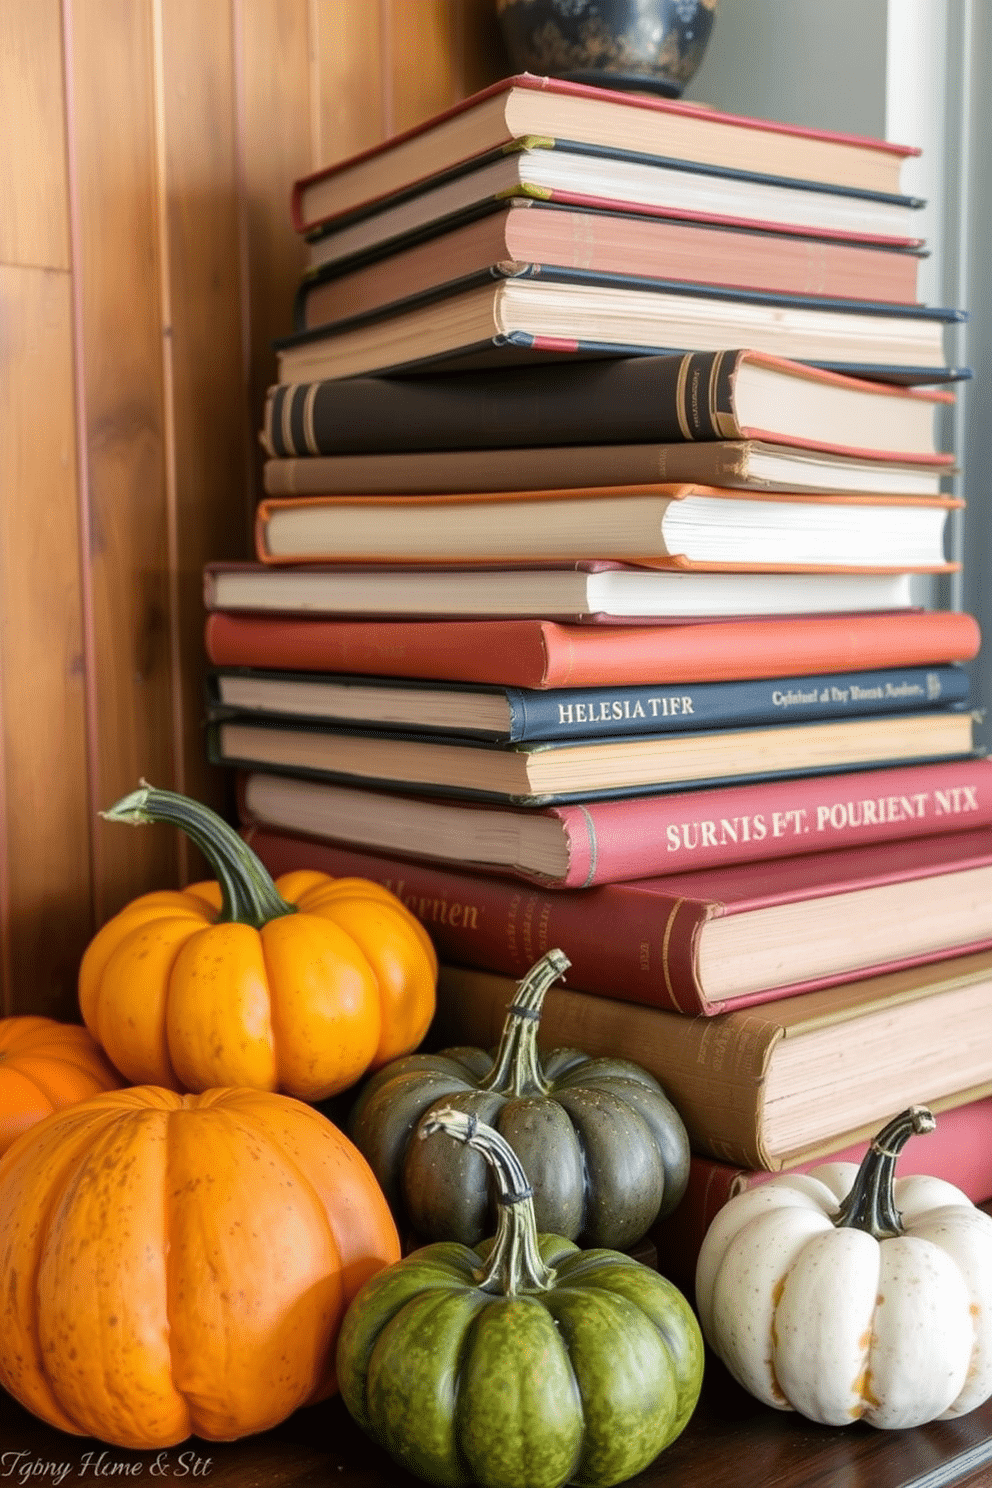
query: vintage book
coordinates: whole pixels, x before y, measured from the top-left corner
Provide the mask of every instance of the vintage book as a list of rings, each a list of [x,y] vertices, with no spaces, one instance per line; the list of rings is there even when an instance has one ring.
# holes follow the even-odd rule
[[[633,1059],[659,1078],[683,1119],[694,1151],[742,1166],[775,1170],[798,1164],[874,1135],[891,1114],[911,1104],[923,1104],[938,1112],[992,1093],[992,1044],[986,1036],[992,1012],[992,952],[986,951],[821,989],[763,1006],[730,1011],[713,1018],[691,1018],[554,986],[546,995],[538,1038],[543,1048],[570,1046],[597,1055]],[[513,979],[483,971],[444,965],[439,976],[439,1038],[445,1045],[494,1046],[515,986]]]
[[[215,669],[207,678],[208,701],[216,716],[254,714],[378,729],[469,736],[500,743],[601,738],[636,734],[675,733],[912,712],[965,704],[969,691],[969,674],[959,666],[834,673],[812,679],[799,677],[717,683],[548,690],[392,680],[387,677],[261,669]]]
[[[549,886],[573,888],[842,848],[992,825],[992,761],[982,758],[799,777],[533,809],[402,794],[308,778],[255,771],[238,772],[239,817],[245,824],[305,835],[376,853],[431,860],[458,868],[513,875]]]
[[[396,241],[390,253],[383,247],[361,254],[341,254],[337,234],[328,234],[308,242],[308,267],[294,300],[294,328],[304,329],[367,311],[495,268],[502,263],[536,263],[784,293],[916,304],[919,252],[784,233],[739,229],[618,211],[578,208],[526,197],[505,201],[489,211],[422,237]]]
[[[737,345],[808,363],[853,376],[902,383],[937,383],[971,375],[948,364],[944,343],[945,326],[967,319],[962,310],[795,297],[599,274],[532,265],[527,271],[440,296],[394,304],[389,310],[286,336],[275,343],[278,383],[305,382],[389,372],[421,372],[540,364],[542,360],[720,350]]]
[[[964,504],[959,498],[754,493],[685,483],[637,487],[587,487],[565,490],[390,496],[371,494],[262,499],[255,510],[255,554],[261,562],[399,562],[442,563],[567,561],[604,559],[668,569],[723,569],[740,572],[782,569],[941,572],[959,566],[945,560],[944,537],[949,513]]]
[[[751,1169],[695,1153],[691,1158],[688,1185],[676,1210],[654,1224],[648,1237],[656,1249],[657,1269],[692,1294],[696,1262],[704,1235],[719,1209],[732,1197],[766,1183],[772,1174],[766,1169]],[[935,1128],[924,1140],[909,1142],[900,1155],[897,1172],[900,1177],[923,1174],[940,1178],[961,1190],[975,1204],[992,1200],[992,1096],[984,1096],[940,1111]],[[823,1163],[860,1163],[869,1143],[865,1139],[789,1167],[787,1172],[804,1172]]]
[[[777,492],[902,494],[928,496],[940,493],[942,476],[954,474],[954,467],[841,456],[758,441],[731,440],[696,443],[576,445],[326,456],[277,457],[263,461],[263,487],[268,496],[318,495],[355,492],[403,494],[650,484],[667,481],[694,481],[715,486]]]
[[[543,884],[572,888],[900,839],[992,825],[992,783],[986,758],[810,776],[533,809],[485,805],[346,786],[330,781],[249,771],[239,773],[239,809],[244,823],[311,836],[386,855],[423,857],[469,869],[512,874]]]
[[[408,244],[411,239],[441,233],[503,206],[507,199],[536,199],[558,205],[685,220],[700,224],[758,228],[894,248],[917,246],[919,200],[895,194],[851,192],[841,188],[812,187],[807,181],[764,177],[750,170],[717,170],[615,150],[580,146],[562,138],[539,140],[532,138],[516,142],[510,149],[475,157],[450,171],[441,171],[410,188],[365,204],[359,211],[328,220],[321,226],[316,257],[326,263]]]
[[[872,614],[869,625],[862,614],[759,617],[677,625],[599,626],[570,625],[543,619],[372,621],[211,612],[205,620],[205,650],[211,665],[374,674],[540,688],[713,681],[970,661],[978,652],[981,632],[973,615],[954,610],[912,611]]]
[[[204,608],[304,615],[453,617],[531,616],[578,622],[687,619],[743,615],[820,613],[906,609],[912,607],[912,577],[906,572],[862,574],[818,573],[737,574],[657,571],[619,563],[592,560],[551,567],[489,567],[485,568],[355,565],[272,566],[256,562],[216,562],[205,565],[203,576]]]
[[[260,439],[270,456],[376,453],[558,445],[629,444],[743,440],[792,445],[803,450],[894,463],[953,464],[953,456],[938,453],[936,420],[955,396],[948,391],[909,389],[846,377],[746,348],[665,356],[622,357],[482,374],[437,375],[406,381],[370,376],[271,386],[267,394]]]
[[[346,213],[485,152],[496,151],[528,136],[554,138],[718,167],[801,179],[869,192],[899,193],[903,160],[919,153],[916,149],[857,135],[822,131],[730,114],[704,107],[526,74],[505,78],[411,128],[349,158],[303,175],[292,184],[291,205],[293,225],[304,233],[330,217]]]
[[[678,1017],[715,1014],[794,996],[813,987],[843,982],[992,944],[992,832],[985,828],[749,862],[571,890],[524,884],[510,877],[391,857],[283,832],[247,827],[244,833],[272,874],[300,868],[369,878],[390,888],[424,922],[443,960],[519,977],[546,951],[558,945],[569,957],[568,985],[594,996],[668,1010]]]
[[[307,718],[277,718],[265,713],[228,715],[224,710],[207,725],[207,744],[210,761],[310,774],[383,787],[538,805],[566,800],[583,801],[609,795],[642,794],[689,785],[716,785],[736,779],[759,778],[967,755],[974,749],[974,715],[967,710],[951,709],[751,727],[696,730],[684,733],[621,734],[605,738],[552,739],[500,744],[447,732],[423,736],[346,727]]]

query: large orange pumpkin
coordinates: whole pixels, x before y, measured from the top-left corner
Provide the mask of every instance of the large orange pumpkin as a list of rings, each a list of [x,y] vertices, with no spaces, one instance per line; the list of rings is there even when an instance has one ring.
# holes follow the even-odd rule
[[[167,1448],[194,1433],[209,1440],[233,1439],[271,1427],[299,1407],[334,1391],[333,1352],[345,1308],[364,1281],[401,1254],[395,1226],[372,1172],[349,1140],[311,1105],[275,1093],[227,1089],[186,1096],[146,1085],[99,1095],[39,1122],[0,1162],[0,1384],[30,1411],[59,1429],[135,1449]]]
[[[0,1156],[24,1130],[53,1111],[76,1103],[96,1093],[118,1088],[123,1082],[85,1027],[35,1015],[16,1015],[0,1019]]]
[[[428,933],[401,901],[380,885],[359,878],[335,879],[310,870],[284,874],[275,882],[239,834],[208,808],[175,793],[144,786],[103,814],[112,821],[173,823],[191,836],[217,875],[217,881],[195,884],[185,891],[149,892],[130,903],[102,927],[86,950],[80,967],[79,998],[83,1020],[115,1065],[131,1081],[193,1092],[227,1085],[279,1091],[316,1102],[354,1085],[364,1074],[418,1047],[435,1009],[437,958]]]

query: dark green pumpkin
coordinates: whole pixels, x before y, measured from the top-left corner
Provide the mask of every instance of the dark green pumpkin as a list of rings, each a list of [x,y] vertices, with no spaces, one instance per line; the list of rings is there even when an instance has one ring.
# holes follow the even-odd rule
[[[701,1389],[704,1354],[700,1328],[685,1298],[665,1277],[623,1254],[605,1249],[582,1251],[562,1236],[538,1235],[526,1175],[511,1148],[493,1129],[452,1108],[441,1108],[421,1128],[428,1137],[438,1130],[472,1146],[493,1172],[500,1195],[497,1235],[473,1250],[453,1242],[431,1244],[380,1272],[362,1287],[345,1316],[337,1346],[337,1371],[342,1398],[354,1420],[406,1469],[437,1485],[481,1484],[485,1488],[557,1488],[567,1482],[602,1488],[636,1475],[681,1433],[693,1412]]]
[[[348,1132],[370,1164],[397,1218],[424,1239],[453,1239],[472,1246],[496,1228],[495,1194],[483,1158],[471,1148],[442,1140],[425,1145],[414,1139],[420,1124],[441,1103],[469,1113],[498,1129],[520,1158],[533,1191],[538,1228],[590,1246],[631,1247],[658,1217],[672,1212],[683,1195],[688,1178],[689,1146],[684,1123],[653,1076],[630,1061],[593,1057],[565,1047],[540,1056],[536,1047],[540,1010],[546,990],[570,964],[560,949],[548,952],[518,985],[496,1054],[464,1047],[432,1055],[409,1055],[384,1067],[365,1084],[348,1118]]]

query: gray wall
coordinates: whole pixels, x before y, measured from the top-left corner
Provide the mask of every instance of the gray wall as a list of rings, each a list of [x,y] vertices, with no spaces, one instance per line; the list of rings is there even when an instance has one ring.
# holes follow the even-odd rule
[[[711,38],[702,66],[683,96],[741,114],[881,137],[885,131],[886,28],[887,0],[741,0],[719,0]]]
[[[965,565],[959,579],[919,582],[916,593],[921,602],[965,608],[977,616],[988,642],[972,669],[976,707],[992,709],[992,587],[987,576],[992,543],[992,276],[989,272],[989,237],[992,224],[992,111],[988,107],[983,83],[992,73],[992,2],[986,0],[719,0],[712,37],[702,66],[684,97],[744,114],[895,139],[924,147],[924,158],[906,188],[928,196],[925,230],[933,251],[920,277],[925,300],[967,309],[968,326],[948,335],[948,359],[972,367],[974,379],[957,385],[957,406],[945,421],[943,446],[957,453],[962,473],[948,485],[968,503],[964,515],[953,522],[949,550]],[[983,742],[992,744],[992,729],[986,720],[979,731]]]

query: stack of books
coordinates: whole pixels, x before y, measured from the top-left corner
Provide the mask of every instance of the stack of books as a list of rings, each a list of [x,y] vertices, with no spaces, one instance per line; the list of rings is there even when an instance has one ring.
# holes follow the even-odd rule
[[[912,1100],[949,1114],[918,1160],[982,1200],[992,1195],[992,1051],[983,1032],[992,1009],[992,764],[975,751],[966,666],[981,644],[973,616],[914,603],[913,576],[948,573],[946,526],[959,502],[941,491],[955,456],[940,447],[941,413],[954,397],[940,333],[953,314],[916,304],[915,202],[897,193],[902,150],[879,142],[816,133],[526,76],[498,85],[426,125],[294,185],[292,211],[311,255],[260,432],[267,453],[253,564],[210,564],[205,572],[211,758],[236,770],[240,822],[271,872],[306,866],[386,882],[428,926],[443,962],[437,1036],[450,1043],[492,1043],[516,978],[553,945],[569,956],[568,987],[548,995],[542,1039],[635,1058],[659,1075],[685,1118],[695,1150],[693,1183],[658,1254],[689,1256],[716,1204],[761,1175],[851,1148]]]

